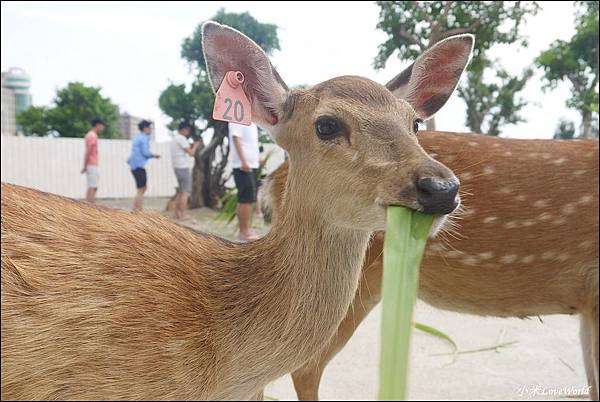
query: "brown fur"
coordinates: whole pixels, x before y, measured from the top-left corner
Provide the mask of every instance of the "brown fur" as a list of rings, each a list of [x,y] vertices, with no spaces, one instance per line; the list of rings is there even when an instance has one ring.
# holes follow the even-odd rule
[[[363,257],[372,229],[385,225],[385,202],[402,202],[400,191],[417,168],[427,167],[451,176],[452,172],[426,155],[409,133],[411,108],[408,104],[394,101],[385,119],[369,120],[378,115],[374,108],[303,91],[294,94],[295,109],[278,138],[294,161],[290,169],[286,198],[278,222],[267,236],[251,244],[236,244],[183,229],[159,216],[107,210],[17,186],[2,184],[2,399],[246,399],[258,393],[267,383],[303,364],[304,356],[316,354],[323,339],[330,338],[344,315],[355,293]],[[318,107],[349,117],[364,109],[364,120],[350,122],[354,143],[326,144],[317,139],[312,124],[305,123]],[[397,133],[385,132],[385,146],[376,139],[378,124],[385,124]],[[340,177],[347,177],[361,193],[349,191],[340,184]],[[388,91],[382,86],[372,83],[369,90]],[[397,173],[381,180],[389,166]],[[348,202],[364,209],[347,209]],[[411,162],[401,167],[402,159]]]
[[[2,184],[2,399],[197,399],[246,398],[258,392],[266,383],[298,366],[300,356],[315,354],[322,338],[328,338],[345,313],[346,307],[353,295],[368,233],[346,230],[332,232],[330,227],[313,227],[314,245],[283,228],[252,244],[234,244],[218,238],[191,232],[157,215],[145,214],[139,215],[99,208],[29,189]],[[322,246],[330,242],[346,244],[332,253]],[[323,294],[334,294],[336,299],[322,298]],[[315,318],[320,324],[308,325]],[[317,268],[326,263],[327,269]]]
[[[592,391],[591,396],[597,398],[598,348],[598,141],[511,140],[478,135],[425,132],[418,137],[424,149],[455,171],[460,178],[463,190],[463,212],[458,214],[455,229],[429,242],[421,266],[419,297],[436,307],[460,312],[505,317],[520,317],[545,314],[581,314],[584,357]],[[343,346],[366,315],[380,301],[381,289],[383,235],[377,235],[370,244],[357,294],[335,337],[325,350],[292,375],[300,400],[317,399],[320,377],[327,363]],[[262,205],[273,204],[273,216],[277,216],[277,205],[284,191],[287,167],[284,163],[267,181],[272,199]],[[268,198],[269,190],[263,192]]]
[[[2,399],[258,399],[265,384],[301,366],[336,330],[355,294],[370,233],[385,228],[385,210],[390,203],[419,209],[414,182],[423,176],[455,181],[452,171],[423,152],[412,131],[421,104],[395,99],[385,87],[361,77],[338,77],[307,90],[289,91],[260,48],[248,38],[232,29],[212,22],[203,24],[203,47],[212,86],[218,88],[227,70],[238,69],[245,75],[244,90],[252,103],[253,120],[264,125],[289,154],[290,162],[284,200],[280,204],[279,217],[268,236],[249,244],[237,244],[203,234],[194,233],[159,216],[107,210],[17,186],[2,184]],[[451,94],[461,72],[443,86],[436,86],[436,76],[446,70],[443,64],[429,65],[427,59],[451,45],[456,49],[447,62],[464,66],[468,61],[474,38],[462,36],[429,49],[418,73],[411,74],[432,93]],[[315,119],[327,115],[341,121],[351,142],[341,136],[325,140],[316,135]]]

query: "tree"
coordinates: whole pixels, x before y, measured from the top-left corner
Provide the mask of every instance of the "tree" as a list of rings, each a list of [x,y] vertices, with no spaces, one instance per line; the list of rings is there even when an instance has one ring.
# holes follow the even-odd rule
[[[593,125],[594,115],[598,116],[598,107],[599,95],[598,91],[599,23],[598,1],[576,1],[578,8],[575,19],[576,23],[576,33],[569,41],[557,40],[552,43],[549,49],[541,53],[536,60],[537,65],[543,69],[545,82],[544,90],[554,89],[561,81],[568,81],[571,85],[571,96],[566,103],[567,107],[577,110],[581,115],[581,138],[593,138]]]
[[[33,107],[19,113],[17,117],[18,123],[22,128],[25,135],[46,135],[55,131],[60,137],[82,137],[90,130],[90,121],[95,117],[100,117],[106,122],[106,128],[100,135],[104,138],[114,138],[117,131],[117,124],[119,113],[118,107],[108,98],[103,97],[100,93],[101,87],[89,87],[79,82],[73,82],[58,90],[53,102],[53,106],[49,108],[39,107]]]
[[[573,139],[575,136],[575,126],[573,122],[569,120],[561,119],[554,134],[553,139]]]
[[[501,127],[508,124],[514,124],[525,121],[519,112],[528,103],[517,95],[524,87],[533,74],[533,70],[527,69],[519,76],[512,76],[504,69],[500,67],[495,71],[496,77],[496,82],[484,83],[484,69],[476,70],[467,72],[466,84],[459,87],[457,93],[465,101],[467,108],[466,125],[474,132],[497,136],[501,133]]]
[[[385,32],[389,38],[379,46],[378,53],[374,61],[374,67],[378,69],[385,67],[387,60],[396,52],[399,59],[404,61],[413,60],[425,50],[441,40],[453,35],[468,33],[473,33],[476,37],[472,62],[468,68],[466,80],[459,89],[458,95],[466,102],[469,112],[466,123],[471,130],[496,135],[500,132],[501,126],[523,120],[519,113],[525,102],[517,96],[531,76],[529,69],[518,76],[510,76],[497,61],[493,62],[486,56],[486,52],[495,44],[507,44],[518,43],[522,46],[526,46],[527,42],[520,34],[520,25],[527,16],[536,14],[540,7],[534,2],[477,1],[473,2],[443,1],[377,1],[381,11],[377,27]],[[427,125],[427,129],[435,129],[435,122],[431,119]],[[485,79],[492,75],[496,80]]]
[[[16,119],[18,124],[21,128],[24,135],[29,136],[45,136],[50,134],[52,130],[48,120],[48,108],[31,106],[31,107],[18,113]]]
[[[202,49],[202,37],[201,24],[199,24],[190,37],[184,39],[181,49],[181,56],[188,64],[195,77],[194,83],[190,86],[172,84],[163,91],[159,98],[159,105],[164,113],[172,119],[169,126],[173,130],[179,122],[184,119],[193,124],[193,133],[197,133],[208,128],[213,128],[213,135],[209,144],[202,144],[197,150],[193,172],[193,180],[192,193],[190,200],[190,207],[199,207],[204,206],[213,207],[217,206],[219,198],[225,193],[225,182],[224,171],[228,156],[229,149],[224,140],[228,135],[227,123],[213,120],[212,113],[214,98],[206,72],[206,66]],[[234,27],[245,34],[259,44],[267,54],[280,49],[276,25],[259,22],[248,13],[229,13],[221,8],[211,20]],[[196,135],[196,140],[203,141],[200,137]]]
[[[233,27],[246,35],[258,44],[267,54],[271,54],[275,50],[280,50],[280,46],[277,31],[277,25],[268,23],[262,23],[257,20],[247,12],[241,13],[230,13],[221,8],[211,20]],[[202,46],[202,35],[201,24],[199,24],[192,35],[183,41],[181,52],[181,57],[189,63],[190,67],[194,68],[198,75],[206,75],[206,66]]]

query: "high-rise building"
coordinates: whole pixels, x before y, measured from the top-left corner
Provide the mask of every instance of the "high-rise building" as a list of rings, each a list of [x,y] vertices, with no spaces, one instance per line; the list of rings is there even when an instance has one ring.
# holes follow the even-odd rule
[[[14,91],[8,88],[2,87],[1,90],[1,135],[17,135],[16,119],[15,98]]]
[[[32,103],[32,98],[29,91],[30,87],[30,78],[24,70],[20,68],[13,67],[7,71],[1,73],[2,99],[2,135],[14,135],[21,131],[16,122],[16,114],[29,108]]]

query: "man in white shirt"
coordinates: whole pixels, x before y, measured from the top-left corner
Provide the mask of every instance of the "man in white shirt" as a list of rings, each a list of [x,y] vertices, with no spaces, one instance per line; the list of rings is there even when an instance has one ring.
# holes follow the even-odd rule
[[[178,183],[178,189],[175,201],[175,217],[178,219],[183,219],[185,210],[187,206],[189,196],[191,192],[192,182],[191,169],[194,163],[193,157],[200,142],[196,142],[192,146],[188,140],[191,133],[191,127],[186,121],[179,123],[178,132],[174,137],[171,143],[171,157],[175,175]]]
[[[260,164],[259,155],[259,150],[258,131],[257,126],[253,123],[249,126],[241,125],[229,122],[228,124],[229,132],[230,154],[232,164],[234,180],[238,191],[238,198],[237,213],[239,224],[239,239],[245,241],[255,240],[259,237],[250,230],[250,220],[252,212],[252,204],[256,202],[256,180],[257,170]]]

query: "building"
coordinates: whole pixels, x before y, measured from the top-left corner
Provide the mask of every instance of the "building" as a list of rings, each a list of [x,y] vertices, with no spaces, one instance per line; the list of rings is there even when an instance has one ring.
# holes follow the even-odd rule
[[[32,103],[32,98],[29,90],[31,81],[29,76],[23,69],[14,67],[6,71],[1,73],[2,97],[2,135],[14,135],[21,131],[16,122],[16,115],[21,111],[28,109]]]
[[[3,87],[1,89],[1,135],[17,135],[16,117],[15,100],[15,95],[13,90]]]
[[[118,138],[125,139],[131,139],[139,132],[138,125],[143,119],[139,117],[133,116],[126,112],[119,114],[118,126],[119,134]],[[155,136],[155,132],[153,130],[151,137],[154,141]]]

